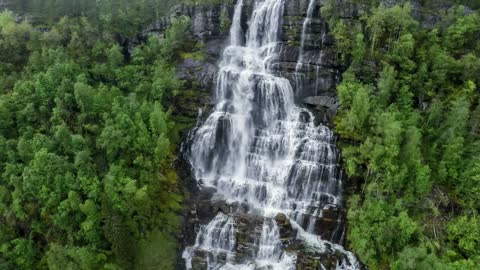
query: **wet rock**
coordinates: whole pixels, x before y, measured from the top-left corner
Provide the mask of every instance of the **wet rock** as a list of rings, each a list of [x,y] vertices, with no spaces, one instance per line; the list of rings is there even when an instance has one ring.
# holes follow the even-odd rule
[[[217,190],[213,187],[203,187],[199,192],[197,196],[197,201],[209,201],[213,196],[216,191]]]
[[[322,258],[320,256],[313,254],[300,253],[297,257],[297,262],[296,269],[309,270],[321,270],[326,269],[328,270],[333,269],[337,269],[333,266],[336,262],[332,255],[332,258],[328,258],[321,260]]]
[[[335,107],[336,100],[334,97],[326,96],[312,96],[304,98],[304,103],[308,105],[321,106],[321,107],[332,108],[334,105]]]
[[[227,215],[232,212],[233,209],[232,209],[231,205],[224,201],[216,201],[212,202],[212,209],[214,213],[222,212],[223,213]]]
[[[219,253],[213,254],[207,251],[203,250],[200,250],[196,249],[192,257],[192,270],[206,270],[207,268],[207,261],[215,261],[221,264],[226,262],[227,254],[225,253]]]
[[[345,223],[345,213],[344,209],[338,206],[334,205],[328,205],[321,210],[321,217],[316,220],[315,225],[315,234],[319,235],[323,239],[325,239],[335,243],[342,244],[344,235]]]
[[[263,217],[260,215],[249,213],[247,214],[237,214],[235,215],[237,223],[237,246],[235,252],[235,262],[242,263],[256,254],[256,250],[255,239],[258,239],[263,223]]]
[[[274,219],[277,224],[278,228],[279,228],[280,240],[284,246],[286,246],[290,244],[294,241],[296,235],[296,231],[293,229],[289,219],[285,214],[281,213],[276,215]]]
[[[302,112],[300,115],[300,121],[304,123],[307,123],[311,121],[311,117],[309,113],[307,112]]]
[[[335,39],[333,35],[327,34],[323,37],[322,41],[322,45],[325,46],[333,46],[335,43]]]
[[[321,250],[317,251],[309,249],[310,248],[300,247],[297,257],[296,265],[296,269],[301,270],[327,270],[346,269],[350,269],[367,270],[357,259],[353,257],[351,253],[345,251],[340,247],[328,242],[324,242],[324,246]]]

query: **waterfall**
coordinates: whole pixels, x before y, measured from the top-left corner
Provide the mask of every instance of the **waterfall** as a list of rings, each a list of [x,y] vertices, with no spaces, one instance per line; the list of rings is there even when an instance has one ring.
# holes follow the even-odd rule
[[[306,40],[308,33],[309,28],[311,24],[312,19],[315,5],[317,0],[309,0],[308,8],[307,9],[306,16],[303,22],[301,35],[300,42],[299,53],[296,66],[295,69],[295,84],[297,89],[297,93],[301,91],[303,87],[303,80],[302,76],[300,72],[302,69],[304,65],[304,49]]]
[[[278,58],[281,44],[280,39],[284,4],[284,0],[255,0],[248,26],[248,31],[244,34],[241,24],[244,1],[239,0],[236,5],[230,32],[230,43],[224,50],[217,79],[215,95],[216,104],[211,114],[192,134],[192,144],[190,148],[190,159],[195,175],[201,186],[215,188],[215,198],[231,204],[240,204],[244,207],[231,213],[218,213],[211,222],[200,227],[195,244],[185,249],[183,254],[187,269],[191,269],[193,256],[203,256],[207,263],[206,269],[294,269],[297,257],[295,252],[286,251],[280,239],[280,232],[274,217],[281,213],[287,217],[297,232],[297,239],[320,251],[328,246],[346,255],[349,259],[337,262],[337,269],[356,269],[358,264],[353,256],[337,245],[315,235],[315,225],[320,220],[326,207],[341,204],[342,179],[338,153],[333,132],[325,126],[314,125],[314,114],[294,103],[294,90],[289,80],[275,74],[271,67]],[[238,217],[242,212],[255,213],[262,217],[263,223],[252,234],[251,252],[242,258],[237,258],[237,244]],[[312,2],[307,13],[312,13]]]
[[[309,0],[309,2],[307,10],[306,17],[303,23],[301,37],[301,41],[299,49],[299,54],[296,67],[296,71],[298,74],[298,71],[302,68],[304,59],[304,49],[309,27],[311,23],[313,15],[315,5],[317,0]]]

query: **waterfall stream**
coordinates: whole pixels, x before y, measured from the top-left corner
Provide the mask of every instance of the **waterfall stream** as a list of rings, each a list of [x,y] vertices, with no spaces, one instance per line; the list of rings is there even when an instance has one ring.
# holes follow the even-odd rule
[[[243,0],[239,0],[236,5],[231,27],[229,45],[225,48],[220,62],[215,94],[216,104],[211,114],[192,134],[192,144],[190,150],[190,159],[195,175],[201,186],[215,188],[215,199],[243,205],[237,212],[255,213],[262,217],[263,223],[253,233],[252,249],[247,257],[237,258],[237,231],[239,226],[236,213],[219,213],[207,224],[200,227],[194,245],[186,248],[183,254],[187,269],[192,269],[193,256],[204,256],[208,269],[296,269],[297,253],[285,249],[275,217],[279,214],[284,214],[297,232],[296,239],[320,253],[328,247],[345,255],[345,259],[337,262],[337,269],[358,269],[358,263],[354,256],[337,244],[331,243],[332,239],[322,239],[314,233],[317,222],[322,218],[324,210],[341,204],[342,178],[338,151],[335,145],[335,138],[330,128],[314,125],[314,114],[294,103],[294,90],[289,80],[272,71],[271,66],[278,58],[284,4],[283,0],[255,0],[252,14],[248,23],[248,30],[245,34],[241,26]],[[303,23],[301,55],[303,52],[303,42],[309,22]],[[314,0],[310,0],[306,20],[310,20]],[[297,66],[302,64],[303,58],[300,54]],[[343,228],[338,227],[339,234],[343,236]]]

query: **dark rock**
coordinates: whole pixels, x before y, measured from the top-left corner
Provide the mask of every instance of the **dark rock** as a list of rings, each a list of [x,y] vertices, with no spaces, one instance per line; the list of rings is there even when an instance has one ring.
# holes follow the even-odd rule
[[[296,235],[296,231],[293,229],[289,218],[284,214],[280,213],[275,216],[275,222],[276,222],[279,229],[280,239],[283,245],[286,246],[290,244],[294,241]]]
[[[323,42],[322,45],[325,46],[333,46],[335,43],[335,39],[333,35],[327,34],[323,37],[322,42]]]
[[[197,194],[197,201],[207,201],[211,200],[216,191],[217,190],[213,187],[203,187]]]
[[[221,264],[226,262],[227,254],[225,253],[220,253],[214,254],[210,253],[204,250],[200,250],[196,249],[192,257],[192,270],[206,270],[207,268],[207,261],[215,261]]]
[[[255,255],[256,251],[255,239],[258,239],[260,234],[264,219],[261,215],[253,214],[252,213],[240,214],[236,213],[235,215],[237,223],[237,246],[235,252],[235,261],[238,263],[243,263],[246,259],[250,258]]]
[[[333,108],[331,107],[335,106],[336,100],[334,97],[326,96],[310,96],[312,97],[308,97],[304,98],[304,103],[308,105],[312,105],[324,107],[329,108]]]
[[[315,225],[315,234],[319,235],[323,239],[325,239],[335,243],[342,244],[344,236],[345,224],[345,214],[344,209],[340,207],[335,205],[328,205],[321,210],[321,217],[316,220]]]
[[[322,253],[304,252],[300,252],[297,257],[296,269],[307,270],[333,270],[337,269],[337,262],[344,262],[344,264],[350,264],[353,262],[349,262],[348,258],[345,254],[338,251],[332,248],[328,248],[326,252]]]
[[[178,78],[186,82],[186,87],[190,88],[194,87],[206,91],[213,88],[213,84],[215,80],[218,69],[215,64],[193,59],[183,59],[177,66],[177,74]]]
[[[221,57],[221,54],[225,45],[225,43],[223,39],[212,39],[214,40],[209,40],[205,42],[205,48],[204,50],[206,54],[212,57],[213,57],[215,62]]]

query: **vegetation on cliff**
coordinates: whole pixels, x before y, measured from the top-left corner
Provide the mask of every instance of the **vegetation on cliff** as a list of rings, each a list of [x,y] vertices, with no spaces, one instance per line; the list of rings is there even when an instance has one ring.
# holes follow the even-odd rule
[[[342,152],[347,173],[352,179],[359,178],[364,181],[360,193],[349,199],[349,218],[348,238],[350,246],[371,269],[477,269],[480,264],[480,220],[478,213],[480,206],[480,104],[478,88],[480,84],[480,14],[463,6],[455,6],[445,11],[428,9],[429,0],[422,6],[413,6],[409,3],[387,7],[380,1],[362,1],[363,14],[357,19],[341,19],[335,12],[335,1],[329,1],[322,10],[328,17],[343,59],[349,66],[338,89],[341,108],[336,118],[336,130],[343,139]],[[425,20],[415,19],[423,14],[434,14],[434,23],[429,26]]]
[[[175,62],[181,58],[204,59],[188,38],[188,19],[178,19],[162,37],[151,37],[133,50],[126,42],[152,20],[164,14],[178,1],[168,0],[117,1],[21,0],[12,2],[10,8],[33,15],[35,27],[5,12],[0,15],[0,269],[128,269],[173,268],[178,246],[177,239],[183,198],[178,178],[171,165],[179,131],[191,123],[177,114],[178,106],[197,93],[184,89],[182,82],[176,79]],[[468,5],[471,9],[458,5],[446,10],[434,6],[438,1],[416,1],[416,5],[406,4],[385,6],[384,1],[366,0],[325,0],[322,10],[335,37],[340,59],[349,65],[337,90],[341,108],[335,120],[346,170],[351,179],[361,179],[360,192],[349,199],[348,245],[370,269],[477,269],[480,264],[480,101],[480,18],[477,1],[450,1]],[[341,18],[336,3],[353,2],[360,14],[358,18]],[[227,32],[230,22],[226,14],[221,13],[221,31]],[[182,0],[191,4],[219,3],[223,0]]]
[[[132,35],[142,30],[146,23],[150,22],[156,18],[167,15],[171,7],[179,2],[175,0],[138,0],[134,1],[128,0],[83,0],[79,1],[71,0],[44,0],[40,1],[36,0],[5,0],[10,10],[13,10],[19,14],[23,14],[30,18],[37,23],[49,26],[65,16],[72,17],[83,17],[89,20],[93,24],[113,34],[122,35]]]
[[[128,54],[118,41],[119,30],[123,26],[117,22],[93,23],[84,17],[64,18],[49,25],[49,31],[41,31],[26,22],[18,22],[10,12],[2,12],[0,19],[0,269],[149,269],[153,266],[171,270],[175,262],[181,209],[183,197],[176,174],[172,167],[173,152],[177,144],[179,127],[175,122],[176,117],[172,105],[180,99],[184,90],[181,81],[176,80],[175,61],[191,42],[187,40],[189,23],[187,19],[177,19],[162,37],[152,37]]]

